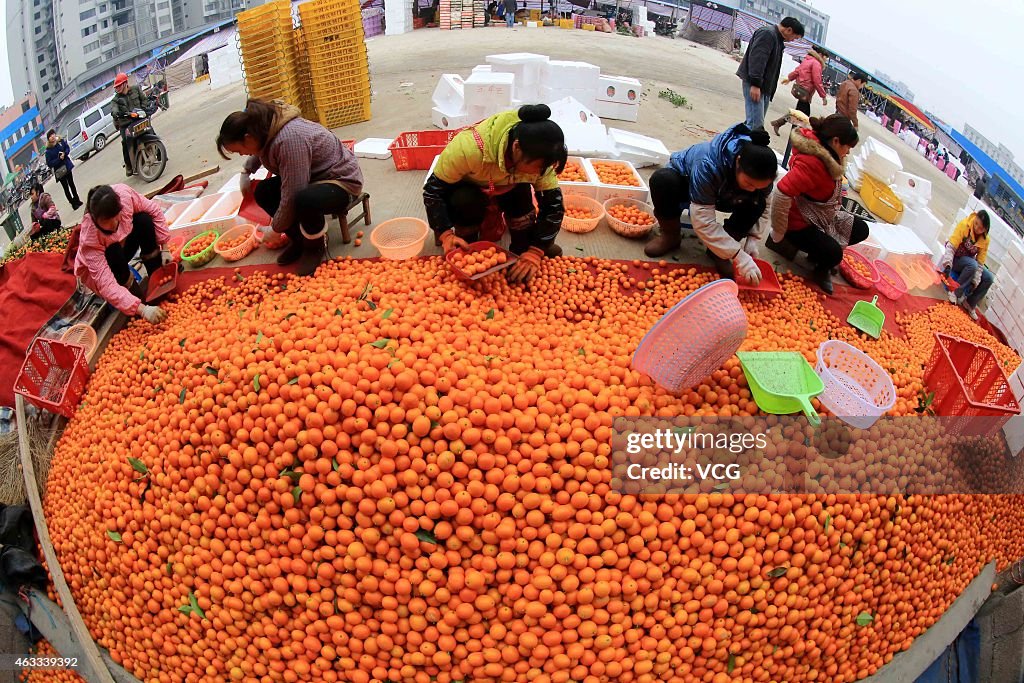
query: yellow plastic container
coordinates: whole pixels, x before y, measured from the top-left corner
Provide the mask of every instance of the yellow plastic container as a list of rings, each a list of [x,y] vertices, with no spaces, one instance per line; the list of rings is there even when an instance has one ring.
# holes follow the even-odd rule
[[[574,21],[570,19],[559,19],[558,22],[559,27],[563,29],[574,29]]]
[[[584,24],[583,26],[582,24],[582,29],[586,31],[594,31],[596,30],[594,25],[592,24]]]
[[[530,9],[529,12],[529,17],[531,21],[539,21],[541,18],[541,11],[538,9]]]
[[[860,195],[864,205],[869,211],[883,221],[890,224],[898,224],[902,216],[904,207],[902,202],[891,189],[879,180],[866,173],[863,176],[863,182]]]

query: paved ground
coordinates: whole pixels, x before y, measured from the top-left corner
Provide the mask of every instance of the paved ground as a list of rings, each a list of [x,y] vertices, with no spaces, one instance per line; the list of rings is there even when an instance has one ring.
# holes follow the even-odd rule
[[[608,125],[660,137],[669,149],[680,149],[705,139],[743,118],[743,104],[735,72],[738,59],[687,41],[656,37],[641,39],[617,35],[570,30],[491,27],[469,31],[445,32],[427,29],[400,36],[372,38],[368,43],[373,89],[372,120],[336,130],[341,138],[392,137],[403,131],[430,129],[431,96],[439,75],[450,72],[465,75],[489,53],[527,51],[547,54],[554,58],[584,60],[599,65],[603,73],[639,77],[645,85],[637,123],[608,121]],[[158,113],[153,123],[167,145],[170,161],[162,179],[146,187],[134,177],[127,182],[143,191],[157,187],[177,173],[187,173],[218,163],[222,171],[208,179],[214,190],[240,168],[240,160],[223,161],[213,146],[221,122],[228,113],[244,106],[245,92],[241,84],[211,91],[205,82],[171,93],[171,110]],[[375,224],[397,216],[423,216],[420,190],[425,172],[396,172],[391,160],[361,160]],[[937,216],[951,223],[958,208],[965,204],[967,193],[884,129],[865,118],[861,130],[898,149],[907,169],[932,180],[934,191],[932,207]],[[642,257],[643,242],[621,238],[604,227],[583,237],[565,233],[558,239],[567,253],[622,258]],[[95,184],[125,181],[117,142],[79,166],[74,173],[82,196]],[[331,254],[377,255],[367,239],[361,248],[343,246],[334,234]],[[67,225],[81,216],[71,212],[58,185],[48,185]],[[782,86],[770,116],[778,116],[796,102]],[[687,98],[687,106],[675,107],[657,95],[668,87]],[[691,238],[679,258],[687,262],[704,259]],[[274,256],[259,249],[248,259],[257,262]],[[821,107],[816,100],[814,114],[831,113],[832,108]],[[772,146],[784,150],[784,138],[776,138]],[[651,168],[640,171],[646,177],[655,169]]]

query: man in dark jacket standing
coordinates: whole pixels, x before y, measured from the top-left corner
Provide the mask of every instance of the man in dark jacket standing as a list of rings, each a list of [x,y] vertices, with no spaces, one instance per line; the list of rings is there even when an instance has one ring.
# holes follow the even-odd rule
[[[137,85],[133,86],[128,86],[128,76],[124,73],[118,73],[113,81],[116,94],[113,100],[112,118],[116,127],[121,133],[121,140],[126,176],[131,177],[134,173],[134,165],[130,153],[130,144],[124,133],[126,128],[134,124],[136,116],[135,111],[144,109],[146,99]]]
[[[804,27],[800,21],[792,17],[786,17],[778,25],[764,27],[755,31],[749,43],[743,59],[736,73],[741,78],[746,111],[746,125],[751,130],[762,128],[768,107],[775,94],[780,75],[785,43],[804,37]]]

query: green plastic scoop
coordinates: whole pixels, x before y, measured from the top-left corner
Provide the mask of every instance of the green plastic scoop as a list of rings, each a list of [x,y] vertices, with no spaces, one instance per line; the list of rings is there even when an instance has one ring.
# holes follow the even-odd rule
[[[738,356],[754,399],[759,408],[768,413],[781,415],[803,412],[814,427],[820,425],[820,418],[809,400],[824,391],[824,383],[801,353],[793,352],[738,352]]]
[[[870,303],[866,301],[857,301],[855,304],[848,317],[847,322],[854,327],[877,339],[879,337],[885,322],[885,314],[877,305],[878,295],[875,295]]]

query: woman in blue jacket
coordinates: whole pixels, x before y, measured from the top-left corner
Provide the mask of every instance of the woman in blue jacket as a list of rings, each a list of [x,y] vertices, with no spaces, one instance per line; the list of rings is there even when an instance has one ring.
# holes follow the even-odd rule
[[[77,210],[83,203],[79,198],[73,176],[74,165],[71,159],[71,150],[66,140],[58,138],[56,131],[52,129],[47,133],[46,163],[53,171],[55,179],[62,185],[65,195],[73,210]]]
[[[777,173],[778,161],[774,151],[768,147],[769,135],[762,129],[751,132],[744,124],[737,124],[712,139],[673,154],[668,166],[655,172],[649,182],[655,215],[662,233],[646,245],[645,253],[654,259],[678,249],[681,239],[681,213],[687,209],[695,232],[707,248],[707,252],[722,277],[737,277],[751,284],[759,284],[761,273],[753,260],[770,227],[768,202]],[[723,224],[718,222],[716,211],[730,214]]]

